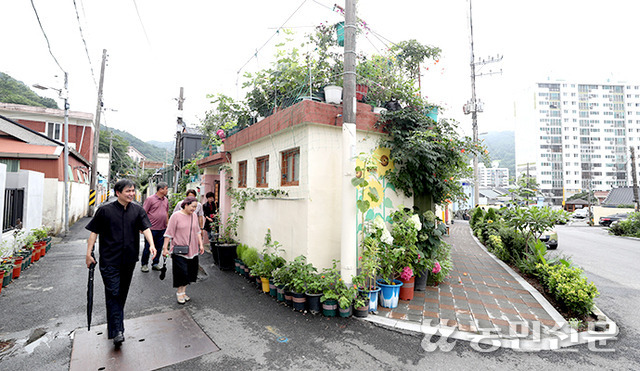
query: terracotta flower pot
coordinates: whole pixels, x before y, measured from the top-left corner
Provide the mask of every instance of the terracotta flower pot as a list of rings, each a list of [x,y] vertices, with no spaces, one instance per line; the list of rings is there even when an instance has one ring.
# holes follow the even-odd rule
[[[408,280],[400,279],[403,284],[400,289],[399,296],[400,300],[403,300],[408,301],[413,299],[414,295],[414,290],[415,276],[413,276]]]

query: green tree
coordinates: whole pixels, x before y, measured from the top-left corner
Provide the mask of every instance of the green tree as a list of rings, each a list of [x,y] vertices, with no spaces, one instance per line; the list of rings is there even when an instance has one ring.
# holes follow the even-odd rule
[[[109,153],[110,141],[110,137],[113,136],[112,143],[112,154],[110,163],[111,181],[114,181],[121,178],[137,179],[139,174],[137,172],[137,166],[127,154],[129,142],[124,139],[120,136],[105,130],[101,130],[100,135],[99,148],[99,152],[104,153]]]
[[[537,182],[535,177],[527,176],[523,173],[520,178],[516,182],[516,188],[510,191],[514,200],[518,203],[526,202],[528,205],[531,201],[535,201],[536,194],[540,194],[539,189],[539,185]]]
[[[583,191],[581,192],[573,195],[566,199],[566,201],[576,200],[580,199],[584,200],[589,201],[589,197],[592,204],[597,204],[598,202],[597,198],[594,195],[593,191],[589,192],[590,191]]]
[[[18,104],[41,107],[53,108],[58,109],[58,106],[55,100],[51,98],[44,98],[39,96],[23,83],[0,71],[0,102]]]
[[[380,121],[384,123],[384,131],[390,135],[382,140],[382,145],[391,149],[391,156],[396,167],[384,176],[398,189],[408,196],[414,196],[414,203],[423,212],[432,208],[436,204],[466,198],[462,186],[457,180],[471,175],[471,169],[468,164],[467,155],[482,154],[484,149],[469,137],[461,138],[457,134],[455,124],[442,120],[437,123],[424,114],[426,104],[421,107],[409,107],[396,111],[390,111],[384,114]]]

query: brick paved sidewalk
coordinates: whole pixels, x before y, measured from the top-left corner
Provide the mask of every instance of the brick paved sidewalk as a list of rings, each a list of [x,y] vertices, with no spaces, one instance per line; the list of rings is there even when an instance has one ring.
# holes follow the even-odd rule
[[[478,245],[472,236],[468,222],[458,221],[450,227],[450,235],[444,240],[452,246],[451,255],[454,267],[450,274],[449,278],[435,287],[427,287],[427,291],[416,291],[412,301],[400,301],[398,308],[390,309],[378,306],[378,315],[369,316],[373,322],[386,322],[380,318],[393,319],[403,322],[399,327],[410,329],[421,328],[425,333],[425,327],[444,329],[467,333],[471,335],[484,335],[503,339],[536,340],[551,337],[558,338],[558,329],[562,327],[565,321],[557,311],[534,289],[520,278],[516,278],[500,263],[483,248]]]

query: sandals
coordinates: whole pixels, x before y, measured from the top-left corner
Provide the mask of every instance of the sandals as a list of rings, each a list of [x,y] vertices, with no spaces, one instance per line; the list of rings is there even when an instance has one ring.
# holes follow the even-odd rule
[[[186,300],[185,298],[186,294],[182,293],[176,293],[177,301],[180,304],[185,304]]]

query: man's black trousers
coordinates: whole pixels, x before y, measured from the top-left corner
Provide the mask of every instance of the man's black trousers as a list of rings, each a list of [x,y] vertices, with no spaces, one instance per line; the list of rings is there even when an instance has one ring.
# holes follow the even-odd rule
[[[131,264],[115,265],[100,266],[100,271],[105,287],[105,298],[107,313],[107,322],[108,338],[111,339],[115,337],[119,331],[124,332],[124,309],[136,262]]]

